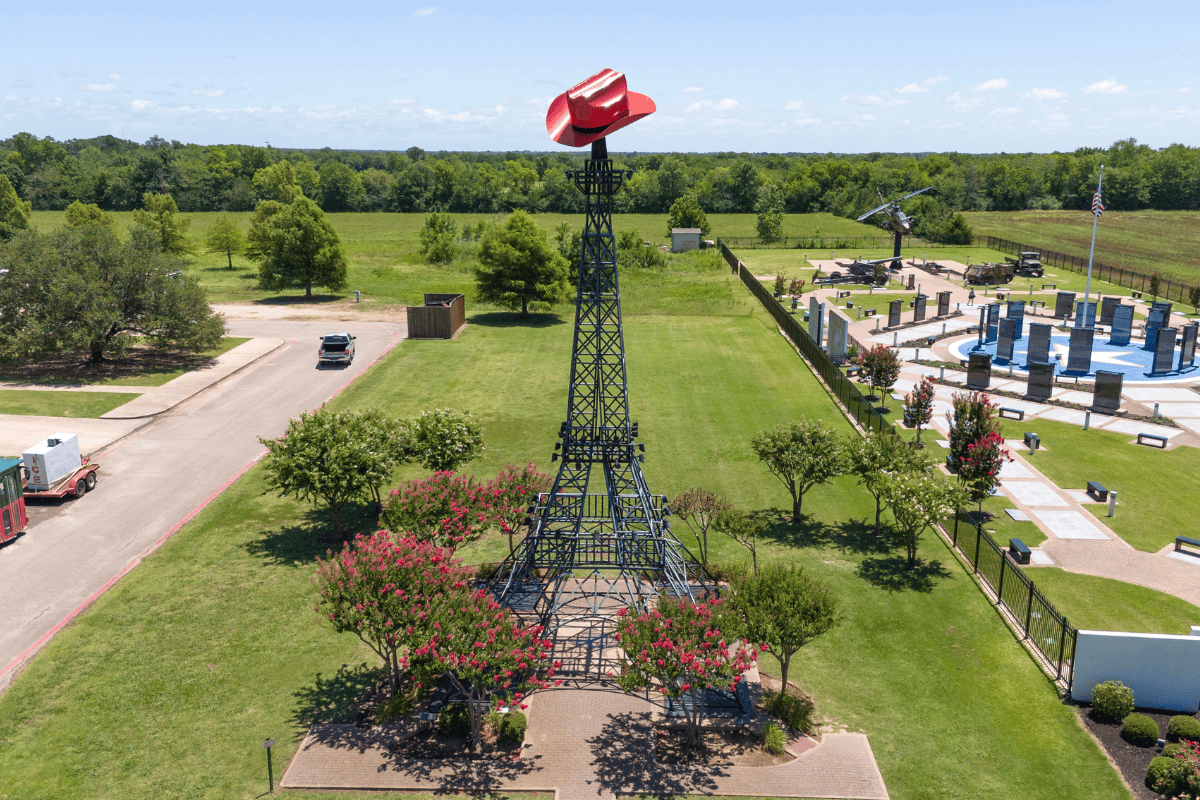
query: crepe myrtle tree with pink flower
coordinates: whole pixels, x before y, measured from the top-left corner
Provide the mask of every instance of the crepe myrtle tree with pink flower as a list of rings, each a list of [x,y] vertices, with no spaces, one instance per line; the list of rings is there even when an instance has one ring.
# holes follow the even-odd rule
[[[508,539],[510,556],[514,555],[514,537],[527,517],[528,506],[536,505],[539,494],[550,491],[553,480],[530,462],[522,467],[507,463],[497,476],[487,481],[479,494],[481,502],[489,507],[492,521]]]
[[[422,675],[449,678],[459,692],[467,698],[471,724],[472,746],[477,752],[481,745],[483,724],[488,712],[510,703],[518,704],[521,709],[527,708],[526,699],[530,692],[546,687],[561,663],[550,661],[552,643],[541,638],[542,626],[525,627],[511,611],[502,607],[485,590],[473,591],[457,591],[446,595],[428,638],[410,651],[408,661]]]
[[[660,598],[656,609],[640,613],[628,608],[620,610],[615,637],[623,651],[617,683],[626,692],[652,690],[674,700],[683,708],[689,744],[698,745],[704,710],[703,695],[708,688],[718,687],[735,691],[743,673],[755,663],[758,651],[766,649],[766,645],[753,646],[734,636],[738,621],[726,612],[719,598],[696,603],[686,600]],[[685,705],[680,698],[690,693],[693,702]]]
[[[959,467],[958,477],[971,499],[977,501],[980,512],[982,503],[1000,483],[1000,471],[1005,462],[1014,461],[1009,452],[1003,448],[1003,438],[999,432],[991,431],[967,446],[965,455]]]
[[[439,546],[454,550],[479,538],[493,523],[494,505],[483,495],[482,488],[472,476],[458,475],[449,471],[441,471],[424,478],[414,479],[389,492],[389,498],[380,519],[381,526],[389,530],[411,534],[416,539],[435,542]]]

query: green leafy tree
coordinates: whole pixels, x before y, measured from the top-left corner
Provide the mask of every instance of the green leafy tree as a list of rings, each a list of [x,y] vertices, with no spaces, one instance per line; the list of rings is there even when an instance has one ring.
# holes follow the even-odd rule
[[[760,241],[768,244],[778,242],[783,239],[783,212],[785,201],[784,189],[778,184],[770,183],[763,186],[759,191],[759,195],[755,207],[756,215],[756,228]]]
[[[888,503],[891,509],[894,521],[892,532],[897,541],[905,547],[907,558],[907,565],[910,569],[916,566],[916,554],[920,538],[924,531],[955,511],[961,503],[962,494],[956,485],[931,471],[899,474],[891,476],[886,489]]]
[[[121,241],[113,230],[99,224],[78,228],[66,227],[44,236],[32,230],[23,232],[6,244],[5,267],[10,272],[0,280],[0,358],[27,357],[62,351],[86,351],[94,365],[126,350],[137,336],[150,345],[200,352],[216,346],[224,332],[224,321],[213,312],[197,279],[183,272],[183,262],[177,257],[159,250],[158,243],[142,230],[135,230],[128,241]]]
[[[186,232],[192,220],[178,215],[178,208],[174,197],[169,194],[159,194],[148,192],[143,195],[143,208],[134,212],[133,219],[134,223],[152,234],[163,253],[182,255],[192,254],[194,249]]]
[[[478,256],[480,264],[475,271],[480,300],[511,309],[520,309],[522,319],[527,317],[530,303],[550,305],[565,300],[570,289],[570,267],[545,234],[527,213],[516,210],[504,225],[490,229],[482,240]]]
[[[248,258],[259,263],[259,286],[268,291],[305,287],[306,298],[311,298],[314,285],[336,292],[344,289],[347,281],[347,264],[339,237],[316,203],[299,195],[292,203],[284,204],[269,200],[260,202],[253,213],[246,251]]]
[[[878,390],[882,390],[880,397],[882,403],[886,406],[886,394],[891,388],[899,377],[901,365],[897,353],[885,345],[879,343],[863,354],[861,361],[861,370],[869,380],[873,394]]]
[[[621,265],[646,269],[666,267],[667,256],[658,248],[645,243],[637,229],[623,231],[617,235],[618,253],[618,260]]]
[[[260,201],[274,201],[279,203],[288,204],[305,194],[299,183],[295,170],[288,160],[282,160],[274,164],[261,168],[254,173],[252,180],[252,186]]]
[[[967,490],[969,498],[977,502],[980,512],[982,502],[996,488],[1000,485],[1000,471],[1004,463],[1013,460],[1007,450],[1003,449],[1003,438],[999,432],[990,431],[968,446],[966,452],[959,464],[958,475],[959,481]]]
[[[233,270],[232,255],[244,253],[246,246],[245,239],[237,222],[232,216],[226,213],[222,213],[216,217],[205,236],[206,252],[210,254],[223,254],[227,256],[228,269]]]
[[[423,226],[418,235],[420,243],[419,253],[430,263],[438,264],[451,262],[454,258],[456,253],[455,241],[456,225],[453,219],[448,213],[440,212],[433,212],[427,217]]]
[[[881,432],[861,437],[853,434],[846,440],[846,464],[848,473],[857,476],[859,485],[867,489],[876,502],[874,532],[877,537],[882,533],[881,517],[889,502],[888,484],[894,476],[929,471],[933,465],[925,455],[910,447],[897,436]]]
[[[479,456],[485,448],[480,424],[468,413],[444,408],[421,412],[420,417],[404,421],[404,436],[405,460],[418,462],[427,469],[437,472],[456,471]]]
[[[767,515],[760,512],[746,512],[733,507],[720,512],[713,523],[713,529],[729,537],[747,549],[751,556],[753,572],[758,575],[757,546],[760,538],[769,528],[771,523]]]
[[[30,201],[22,201],[6,175],[0,173],[0,240],[9,239],[18,231],[27,229],[30,223],[31,205]]]
[[[707,571],[709,554],[708,532],[721,513],[731,510],[733,505],[724,498],[706,489],[695,487],[675,496],[670,502],[669,506],[675,515],[684,521],[696,538],[699,562]]]
[[[79,201],[74,201],[67,208],[65,214],[65,224],[70,227],[81,227],[91,224],[98,224],[109,228],[115,231],[116,227],[116,222],[114,217],[100,208],[97,204],[91,203],[86,204]]]
[[[761,431],[752,438],[751,445],[756,455],[789,492],[792,499],[792,515],[795,520],[800,518],[804,493],[842,473],[844,468],[843,442],[833,429],[823,426],[820,420],[813,421],[803,417],[799,422],[782,425],[770,431]]]
[[[905,413],[916,426],[917,434],[916,440],[919,446],[922,427],[932,421],[934,398],[934,383],[931,377],[925,376],[916,384],[911,392],[905,395]]]
[[[359,174],[341,161],[329,161],[322,165],[318,171],[319,177],[321,208],[327,212],[342,212],[352,210],[358,206],[365,194],[363,181]]]
[[[356,412],[338,412],[320,409],[291,420],[285,434],[279,439],[258,439],[269,451],[263,462],[269,488],[278,490],[281,497],[294,496],[301,500],[324,505],[331,514],[334,535],[342,535],[341,513],[346,504],[357,498],[368,496],[391,477],[402,456],[396,423],[376,411]]]
[[[1200,285],[1190,287],[1188,295],[1190,304],[1192,304],[1196,313],[1200,313]]]
[[[795,654],[805,645],[836,627],[842,619],[839,603],[827,584],[806,574],[801,567],[769,563],[758,574],[738,580],[731,604],[743,623],[742,634],[750,641],[765,643],[781,663],[781,695],[786,692],[790,662]]]
[[[1000,433],[1001,424],[997,416],[997,406],[985,392],[955,392],[951,399],[952,410],[946,414],[949,424],[948,438],[950,462],[952,467],[958,469],[970,445],[992,432]]]
[[[671,237],[671,230],[675,228],[699,228],[701,232],[701,238],[705,238],[711,233],[711,226],[695,195],[690,193],[678,198],[671,206],[668,213],[666,237]]]
[[[1162,280],[1159,272],[1156,271],[1151,274],[1149,281],[1149,290],[1153,297],[1156,298],[1160,295],[1161,289],[1161,284]]]
[[[945,221],[936,235],[936,241],[946,244],[957,245],[971,245],[974,241],[974,232],[967,219],[962,213],[953,213]]]

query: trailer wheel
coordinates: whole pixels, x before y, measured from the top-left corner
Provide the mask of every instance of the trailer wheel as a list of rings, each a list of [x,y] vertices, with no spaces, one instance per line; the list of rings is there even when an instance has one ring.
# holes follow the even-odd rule
[[[97,481],[95,472],[90,472],[85,476],[86,486],[86,490],[90,491],[95,488]]]
[[[82,497],[85,493],[87,489],[86,485],[86,481],[84,478],[80,478],[75,482],[73,494],[77,498]]]

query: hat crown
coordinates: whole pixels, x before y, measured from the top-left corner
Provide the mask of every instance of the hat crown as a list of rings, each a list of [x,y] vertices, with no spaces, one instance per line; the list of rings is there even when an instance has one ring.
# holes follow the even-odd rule
[[[583,129],[602,128],[627,115],[629,111],[626,76],[622,73],[609,69],[605,69],[570,89],[566,94],[572,125]]]

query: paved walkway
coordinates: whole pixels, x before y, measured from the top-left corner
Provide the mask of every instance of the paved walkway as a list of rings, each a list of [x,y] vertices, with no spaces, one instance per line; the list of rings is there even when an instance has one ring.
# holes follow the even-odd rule
[[[820,743],[789,763],[770,767],[693,767],[661,766],[655,763],[653,722],[659,707],[644,698],[627,695],[615,688],[596,684],[544,691],[533,697],[525,746],[519,762],[426,761],[397,757],[387,749],[385,739],[376,731],[362,731],[350,725],[316,725],[311,728],[280,782],[282,788],[359,789],[435,789],[442,792],[490,792],[516,790],[554,790],[557,800],[589,800],[613,798],[619,793],[735,795],[818,798],[884,798],[888,795],[866,736],[859,734],[826,734]]]

